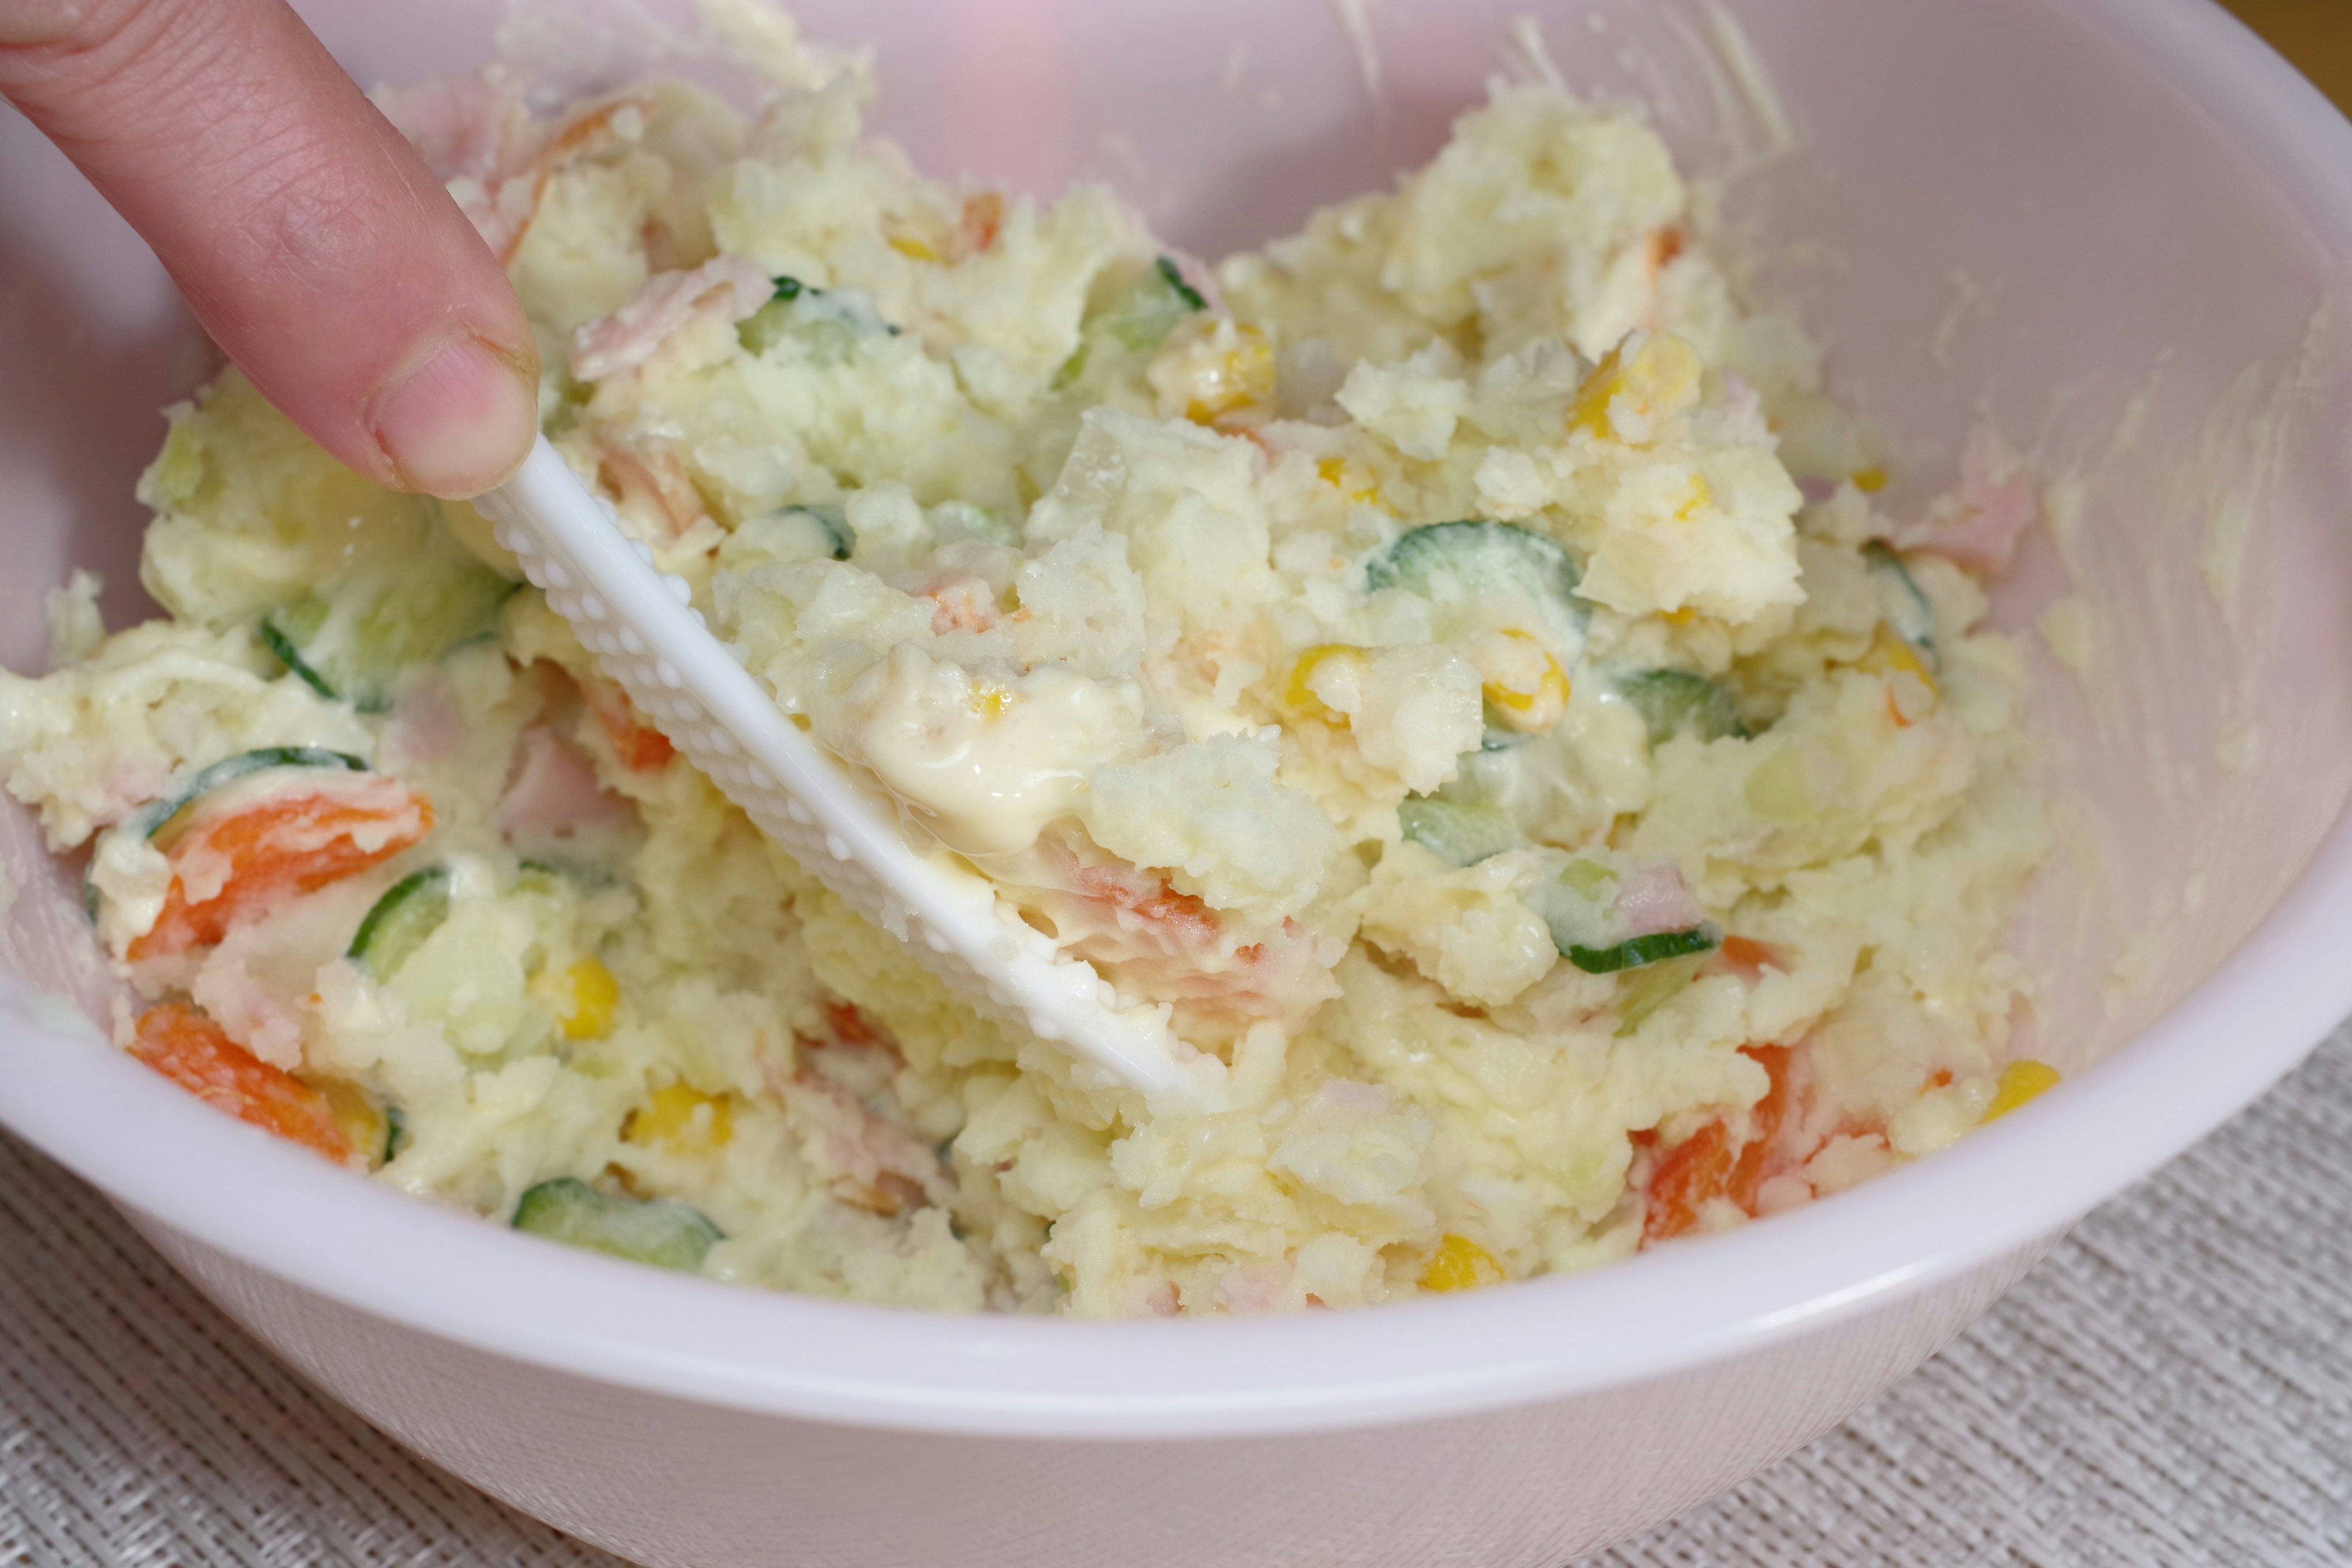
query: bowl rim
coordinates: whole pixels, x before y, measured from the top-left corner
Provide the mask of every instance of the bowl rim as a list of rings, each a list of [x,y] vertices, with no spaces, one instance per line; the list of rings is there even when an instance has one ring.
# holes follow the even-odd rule
[[[737,1288],[586,1256],[395,1192],[213,1112],[104,1044],[79,1016],[0,973],[0,1030],[12,1048],[0,1081],[0,1121],[152,1224],[297,1287],[430,1335],[575,1376],[697,1403],[838,1425],[960,1435],[1133,1438],[1305,1432],[1448,1416],[1598,1391],[1687,1370],[1829,1326],[2040,1243],[2217,1126],[2288,1072],[2352,1007],[2352,977],[2335,934],[2352,925],[2352,811],[2342,811],[2284,895],[2212,973],[2133,1039],[2067,1084],[1937,1157],[1770,1221],[1578,1274],[1370,1311],[1208,1321],[1094,1322],[933,1314]],[[2198,105],[2219,134],[2280,185],[2321,248],[2352,268],[2352,126],[2306,80],[2211,0],[2058,0],[2061,6]]]

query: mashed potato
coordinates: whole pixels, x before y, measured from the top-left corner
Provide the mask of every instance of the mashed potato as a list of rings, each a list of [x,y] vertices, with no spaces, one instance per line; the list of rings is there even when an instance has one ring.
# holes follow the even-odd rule
[[[1349,1306],[1577,1268],[1779,1210],[1931,1152],[2047,1082],[2010,1053],[2020,975],[2000,942],[2042,835],[2020,769],[2018,654],[1976,623],[2033,495],[1989,443],[1948,498],[1899,527],[1794,325],[1744,304],[1695,230],[1688,193],[1651,131],[1538,85],[1500,82],[1430,166],[1212,271],[1158,245],[1129,207],[1090,187],[1045,204],[929,181],[860,132],[864,67],[793,45],[787,89],[755,119],[659,81],[535,121],[501,71],[383,95],[506,262],[541,336],[546,429],[814,738],[900,803],[910,832],[965,857],[1036,925],[1233,1068],[1229,1110],[1162,1115],[964,1006],[765,839],[638,716],[464,507],[386,493],[337,468],[230,373],[181,407],[146,479],[145,584],[168,615],[89,647],[86,594],[60,597],[62,668],[0,681],[0,760],[60,853],[87,845],[95,928],[150,1009],[121,1026],[128,1047],[215,1103],[396,1185],[567,1242],[720,1278],[888,1303],[1102,1315]]]

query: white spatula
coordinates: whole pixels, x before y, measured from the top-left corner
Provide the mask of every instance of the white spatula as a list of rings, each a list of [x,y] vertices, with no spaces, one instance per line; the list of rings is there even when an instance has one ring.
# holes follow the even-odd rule
[[[1226,1084],[1223,1064],[1176,1038],[1161,1005],[1122,1005],[1111,985],[1087,963],[1063,955],[977,876],[938,857],[919,858],[900,835],[894,810],[797,730],[690,604],[688,584],[654,569],[650,549],[619,532],[613,511],[586,489],[542,436],[518,474],[474,503],[495,525],[497,537],[645,716],[761,827],[850,907],[904,942],[923,965],[981,1009],[1060,1047],[1102,1074],[1168,1103],[1214,1104]]]

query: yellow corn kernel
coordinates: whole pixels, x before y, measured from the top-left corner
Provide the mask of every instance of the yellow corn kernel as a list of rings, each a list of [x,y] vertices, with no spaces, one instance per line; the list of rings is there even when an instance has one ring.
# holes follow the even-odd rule
[[[941,258],[938,251],[921,239],[909,236],[897,236],[889,238],[887,242],[892,249],[911,259],[920,262],[938,263]]]
[[[1320,459],[1318,464],[1318,474],[1327,483],[1340,490],[1344,500],[1350,503],[1378,503],[1381,495],[1376,480],[1358,478],[1350,473],[1349,466],[1343,459],[1335,457]]]
[[[1363,650],[1350,644],[1327,644],[1315,646],[1305,651],[1295,664],[1285,689],[1285,700],[1291,709],[1308,717],[1343,725],[1347,721],[1344,713],[1335,712],[1316,695],[1312,684],[1315,674],[1326,662],[1335,659],[1360,661]]]
[[[1606,354],[1579,392],[1570,420],[1570,426],[1605,439],[1623,438],[1621,423],[1631,416],[1637,439],[1647,423],[1696,403],[1704,369],[1693,347],[1672,333],[1657,332],[1643,336],[1629,360],[1625,353],[1631,338]]]
[[[1699,512],[1714,501],[1712,492],[1704,477],[1695,474],[1691,478],[1688,498],[1675,514],[1677,520],[1685,522],[1695,521]]]
[[[1663,613],[1661,617],[1671,625],[1682,626],[1693,624],[1696,618],[1697,613],[1693,607],[1685,606],[1671,611]]]
[[[1890,482],[1890,477],[1884,468],[1874,466],[1858,470],[1850,477],[1853,484],[1860,490],[1866,494],[1874,494],[1885,489]]]
[[[1507,1275],[1492,1255],[1478,1244],[1461,1235],[1447,1233],[1420,1278],[1419,1284],[1423,1290],[1447,1292],[1475,1289],[1502,1282]]]
[[[732,1137],[731,1109],[726,1097],[705,1095],[682,1083],[674,1082],[654,1091],[646,1103],[631,1112],[623,1127],[623,1140],[642,1146],[658,1146],[677,1154],[702,1154],[725,1147]]]
[[[2029,1102],[2057,1085],[2062,1079],[2057,1068],[2038,1060],[2020,1059],[2004,1068],[1997,1083],[1995,1096],[1980,1120],[1988,1124]]]
[[[1541,662],[1534,681],[1525,688],[1500,680],[1488,680],[1481,687],[1484,698],[1513,729],[1530,733],[1546,732],[1559,723],[1571,697],[1570,682],[1559,663],[1549,653],[1538,650]],[[1526,631],[1512,629],[1501,633],[1505,638],[1532,646],[1537,640]]]
[[[602,1037],[610,1032],[619,998],[619,984],[607,968],[594,957],[583,957],[566,969],[551,986],[559,1024],[565,1037],[574,1040]]]
[[[1005,687],[992,682],[978,682],[973,685],[968,700],[972,711],[983,719],[1000,719],[1011,705],[1012,694]]]
[[[1226,350],[1213,373],[1197,383],[1194,394],[1185,411],[1188,419],[1205,425],[1225,415],[1269,399],[1275,391],[1276,370],[1272,346],[1262,332],[1254,327],[1239,326],[1234,329],[1234,341]]]
[[[1858,662],[1860,668],[1879,674],[1906,673],[1916,677],[1927,685],[1931,694],[1937,690],[1936,683],[1913,646],[1884,621],[1875,627],[1872,646]]]

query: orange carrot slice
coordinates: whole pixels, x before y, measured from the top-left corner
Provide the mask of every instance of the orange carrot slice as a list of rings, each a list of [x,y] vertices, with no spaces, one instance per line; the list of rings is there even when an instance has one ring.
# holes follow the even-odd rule
[[[1724,964],[1746,983],[1754,984],[1767,967],[1785,969],[1789,966],[1780,953],[1769,944],[1737,934],[1726,936],[1721,942],[1719,952]]]
[[[338,1124],[327,1095],[262,1061],[234,1042],[215,1022],[185,1004],[166,1004],[149,1010],[139,1019],[131,1054],[202,1100],[250,1124],[299,1143],[340,1163],[354,1163],[354,1146]]]
[[[648,772],[665,767],[675,754],[671,741],[658,730],[643,722],[625,689],[615,681],[597,677],[583,677],[578,681],[589,706],[610,742],[620,763],[631,771]]]
[[[269,914],[291,899],[380,863],[421,840],[434,825],[429,801],[400,782],[382,775],[360,775],[334,788],[289,792],[227,815],[196,820],[173,843],[166,854],[174,870],[163,910],[152,928],[131,944],[128,956],[135,960],[174,954],[219,942],[233,926]]]
[[[1783,1138],[1795,1100],[1792,1086],[1793,1047],[1752,1046],[1741,1049],[1767,1069],[1769,1084],[1766,1095],[1752,1107],[1747,1136],[1739,1139],[1725,1119],[1710,1121],[1661,1156],[1653,1171],[1644,1210],[1643,1246],[1693,1233],[1700,1226],[1708,1204],[1726,1197],[1754,1217],[1764,1183],[1790,1164]]]

